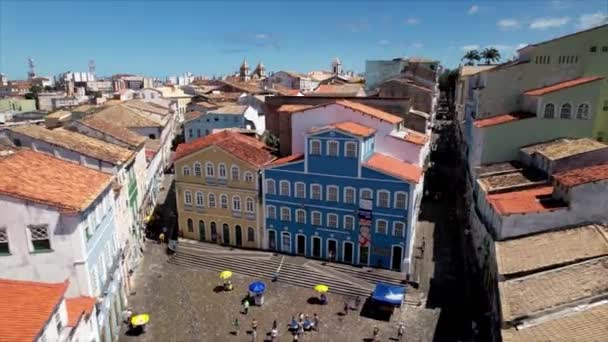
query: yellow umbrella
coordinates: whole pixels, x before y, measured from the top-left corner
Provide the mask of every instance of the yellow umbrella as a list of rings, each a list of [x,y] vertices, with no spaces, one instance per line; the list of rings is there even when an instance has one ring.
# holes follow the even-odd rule
[[[131,324],[134,326],[138,326],[143,325],[148,323],[150,318],[148,314],[138,314],[140,315],[136,315],[131,318]]]
[[[329,288],[327,285],[319,284],[314,286],[314,290],[320,293],[324,293],[328,292]]]
[[[227,279],[231,278],[233,273],[231,271],[227,270],[220,272],[220,278],[223,279]]]

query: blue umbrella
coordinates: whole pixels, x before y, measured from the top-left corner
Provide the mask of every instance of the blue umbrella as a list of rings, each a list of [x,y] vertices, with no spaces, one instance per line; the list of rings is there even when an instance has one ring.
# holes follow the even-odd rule
[[[255,281],[249,285],[249,291],[253,292],[254,293],[263,293],[265,290],[265,285],[263,282],[259,281]]]

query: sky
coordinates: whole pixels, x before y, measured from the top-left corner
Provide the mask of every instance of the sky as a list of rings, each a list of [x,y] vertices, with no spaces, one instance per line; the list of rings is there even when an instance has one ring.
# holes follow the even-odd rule
[[[332,59],[339,56],[345,69],[364,73],[366,60],[413,56],[437,59],[448,68],[457,66],[465,50],[490,46],[497,47],[505,59],[513,56],[516,48],[587,28],[607,20],[608,0],[554,1],[531,0],[469,1],[458,0],[448,1],[327,1],[323,0],[301,1],[145,1],[141,0],[75,1],[22,1],[0,0],[0,72],[7,74],[10,79],[22,79],[26,77],[28,56],[35,60],[37,75],[50,76],[67,71],[86,71],[90,59],[95,59],[98,75],[129,73],[160,77],[191,72],[196,75],[212,76],[235,72],[245,58],[252,68],[260,59],[269,71],[286,70],[304,72],[321,69],[328,70]]]

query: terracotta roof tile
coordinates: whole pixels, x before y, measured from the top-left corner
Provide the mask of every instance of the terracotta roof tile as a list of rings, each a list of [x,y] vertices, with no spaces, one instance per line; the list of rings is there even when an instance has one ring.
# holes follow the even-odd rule
[[[111,122],[116,125],[127,128],[156,127],[162,127],[161,123],[138,113],[136,109],[131,108],[122,104],[117,104],[105,108],[95,113],[94,115],[100,118]]]
[[[608,164],[599,165],[576,169],[568,171],[557,173],[553,175],[555,180],[566,187],[570,187],[593,182],[600,181],[608,179]]]
[[[566,203],[552,198],[553,186],[540,186],[534,188],[523,190],[501,193],[491,194],[487,195],[487,199],[490,204],[499,215],[505,215],[531,213],[548,211],[567,207]]]
[[[105,120],[95,115],[92,115],[78,121],[80,123],[92,129],[106,134],[116,139],[133,147],[137,147],[144,143],[146,138],[143,137],[126,128],[114,124],[114,123]]]
[[[69,284],[67,280],[62,283],[45,283],[0,279],[0,292],[3,296],[2,306],[0,304],[0,317],[2,317],[2,324],[0,324],[0,340],[5,341],[30,341],[37,340],[37,338],[62,300]]]
[[[82,315],[88,316],[92,313],[94,306],[96,302],[96,299],[92,297],[80,296],[81,297],[70,298],[66,299],[66,304],[68,315],[68,326],[73,327],[77,324],[79,320]]]
[[[150,102],[146,102],[141,100],[130,100],[125,102],[122,104],[128,107],[160,115],[166,115],[170,114],[168,110],[160,106]]]
[[[296,161],[303,160],[304,158],[304,154],[294,154],[296,155],[291,155],[281,158],[275,160],[270,163],[268,165],[275,166],[290,163]]]
[[[478,128],[483,128],[506,123],[531,118],[536,116],[532,113],[510,113],[508,114],[504,114],[482,119],[478,119],[474,121],[474,126]]]
[[[311,105],[285,104],[280,106],[277,110],[279,112],[285,112],[292,113],[306,110],[307,109],[315,107],[316,106]]]
[[[187,143],[180,144],[177,148],[175,156],[175,160],[179,159],[212,145],[218,146],[228,152],[233,154],[239,158],[257,167],[261,167],[271,161],[275,158],[268,150],[265,144],[253,138],[233,131],[226,130],[224,131],[199,138]]]
[[[369,106],[355,102],[346,100],[340,100],[335,103],[358,112],[369,115],[381,120],[393,124],[402,123],[403,119],[397,116]]]
[[[130,160],[133,156],[134,152],[126,148],[78,133],[69,131],[61,128],[52,130],[36,125],[22,125],[11,128],[11,131],[24,135],[36,140],[43,141],[49,144],[58,146],[90,157],[108,162],[116,165],[120,165]]]
[[[556,160],[605,148],[608,149],[608,145],[588,138],[577,138],[573,139],[569,138],[564,138],[551,141],[526,146],[520,149],[523,152],[530,155],[534,153],[540,154],[551,160]]]
[[[191,112],[186,112],[184,115],[184,121],[189,121],[200,117],[203,113],[199,111],[189,111]]]
[[[331,125],[339,130],[341,130],[351,134],[363,137],[367,137],[373,135],[376,131],[376,129],[366,126],[354,122],[348,121],[337,123]]]
[[[380,153],[374,153],[364,164],[364,166],[386,173],[409,182],[419,183],[422,176],[422,169],[417,166],[397,159]]]
[[[0,193],[11,196],[35,202],[47,204],[69,212],[78,212],[88,207],[111,182],[113,176],[89,168],[26,149],[22,149],[9,156],[0,159]]]
[[[408,133],[404,138],[405,141],[418,145],[424,145],[429,141],[429,137],[426,135],[412,130],[408,130]]]
[[[225,114],[240,115],[244,114],[244,113],[248,107],[247,105],[228,105],[230,106],[225,106],[215,109],[210,110],[209,109],[208,114]]]
[[[591,82],[602,79],[605,77],[595,76],[591,76],[589,77],[581,77],[574,79],[557,83],[547,86],[526,91],[523,95],[536,96],[541,96],[553,92],[573,87]]]
[[[312,92],[307,94],[312,95],[318,94],[326,96],[334,94],[341,96],[356,96],[364,88],[359,84],[342,84],[338,85],[334,84],[321,84]]]

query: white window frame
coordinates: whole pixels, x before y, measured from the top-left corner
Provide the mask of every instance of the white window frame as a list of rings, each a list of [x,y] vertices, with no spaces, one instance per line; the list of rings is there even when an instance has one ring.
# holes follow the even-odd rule
[[[227,166],[223,163],[219,163],[218,166],[218,178],[225,179],[227,178],[226,167]]]
[[[276,195],[276,181],[273,179],[266,179],[265,185],[266,187],[266,193],[270,195]],[[269,186],[269,184],[272,184],[272,186]]]
[[[229,208],[229,204],[228,203],[229,199],[227,195],[225,194],[221,194],[220,197],[220,208],[223,209],[227,209]]]
[[[323,222],[322,218],[322,214],[320,211],[316,211],[316,210],[311,212],[311,225],[316,226],[322,226]],[[318,224],[315,223],[315,219],[314,219],[316,215],[318,216],[319,220],[318,219]]]
[[[377,191],[377,193],[376,206],[379,208],[390,208],[391,202],[390,193],[391,192],[385,189],[381,189]],[[382,206],[380,205],[380,201],[381,197],[380,194],[384,194],[382,193],[386,193],[387,204],[386,206]]]
[[[355,217],[352,215],[344,215],[343,220],[343,228],[346,230],[354,230],[355,228]],[[351,219],[352,221],[352,227],[349,228],[347,224],[347,219]]]
[[[332,157],[340,157],[340,146],[339,141],[335,140],[328,140],[326,143],[326,155]],[[336,155],[330,154],[330,146],[335,143],[336,145]]]
[[[203,192],[199,191],[198,190],[195,194],[195,202],[197,207],[204,207],[204,197],[205,197]]]
[[[321,155],[322,150],[321,152],[322,146],[321,141],[318,139],[311,139],[309,142],[310,146],[309,147],[309,154],[312,155]],[[318,144],[318,153],[314,153],[314,151],[313,144],[316,143]]]
[[[310,185],[310,199],[313,200],[318,200],[322,201],[323,199],[323,187],[322,185],[317,183],[314,183]],[[316,199],[313,197],[314,193],[314,187],[319,187],[319,197],[320,198]]]
[[[205,173],[206,177],[215,177],[215,166],[211,161],[210,163],[209,161],[205,163]]]
[[[327,185],[326,188],[326,201],[334,202],[338,203],[339,201],[339,187],[336,185]],[[331,189],[335,190],[335,200],[331,199],[330,196],[330,190],[333,190]]]
[[[291,220],[291,208],[289,207],[283,206],[281,207],[280,208],[280,221],[290,222]],[[287,213],[287,217],[284,217],[284,213]]]
[[[406,227],[405,222],[401,221],[394,221],[392,226],[392,236],[396,236],[403,237],[405,236]],[[402,234],[400,235],[396,235],[396,227],[398,224],[402,224],[403,226]]]
[[[184,193],[184,204],[189,206],[192,205],[192,192],[188,190],[185,190]]]
[[[394,200],[393,202],[394,208],[399,209],[407,210],[408,206],[408,196],[407,192],[403,191],[396,191],[394,194]],[[403,207],[398,207],[397,204],[398,203],[397,199],[399,195],[403,195],[405,198]]]
[[[296,223],[302,224],[306,224],[306,210],[302,209],[296,209],[295,218]],[[300,214],[301,214],[303,219],[301,221],[300,218]]]
[[[358,143],[353,141],[346,141],[344,145],[344,156],[348,158],[355,158],[355,160],[358,156]],[[354,146],[354,155],[349,155],[349,146]]]
[[[356,204],[357,202],[357,191],[355,187],[347,186],[345,186],[343,192],[343,203],[350,204]],[[350,202],[347,201],[347,195],[346,195],[348,190],[352,190],[353,195],[352,197],[352,201]]]
[[[196,162],[193,164],[194,176],[201,177],[202,175],[202,165],[198,162]]]
[[[216,198],[214,193],[208,193],[208,207],[211,208],[215,208],[216,206]]]
[[[327,227],[336,229],[339,228],[339,215],[335,213],[328,213],[327,216]],[[335,218],[335,226],[330,225],[330,222],[333,221],[329,218]]]
[[[247,171],[244,174],[244,178],[245,182],[250,183],[254,182],[253,172]]]
[[[282,196],[286,196],[290,197],[291,195],[291,185],[289,181],[287,180],[280,180],[279,183],[279,195]],[[284,194],[283,187],[286,183],[287,188],[287,192],[285,193]]]
[[[235,211],[242,211],[241,199],[239,195],[234,195],[232,198],[232,210]]]
[[[272,205],[267,205],[266,208],[266,217],[267,219],[271,219],[275,220],[276,218],[276,206]],[[272,214],[271,216],[270,209],[272,209]]]
[[[234,181],[240,181],[240,167],[237,165],[232,165],[231,168],[231,180]],[[235,178],[235,173],[236,173],[236,177]],[[236,169],[236,172],[235,171]]]
[[[568,120],[573,119],[574,115],[575,116],[573,103],[569,101],[566,101],[560,105],[559,112],[559,119],[563,119]],[[570,116],[567,118],[562,118],[562,112],[563,108],[565,105],[569,105],[570,107]]]
[[[374,193],[372,189],[370,188],[363,188],[359,190],[359,195],[360,193],[361,198],[372,200],[374,199]],[[365,192],[369,192],[371,196],[369,197],[371,198],[364,198],[363,195]]]
[[[298,198],[302,198],[305,199],[306,197],[306,185],[304,182],[298,181],[294,183],[294,188],[295,194],[294,192],[294,197]],[[300,195],[297,193],[301,192],[302,194]],[[300,190],[299,188],[300,186]]]
[[[375,223],[375,233],[380,234],[388,235],[389,231],[389,228],[388,221],[384,219],[377,219]],[[380,222],[383,222],[385,226],[385,232],[383,233],[380,232],[379,229]]]
[[[183,166],[182,169],[182,175],[185,176],[189,176],[191,175],[191,171],[189,166]]]
[[[255,202],[252,197],[248,197],[247,196],[246,201],[245,211],[249,213],[254,213],[255,211]],[[251,208],[248,207],[251,206]]]

